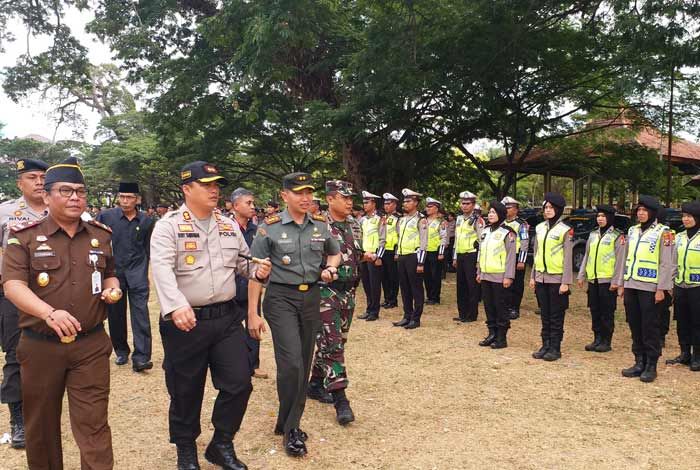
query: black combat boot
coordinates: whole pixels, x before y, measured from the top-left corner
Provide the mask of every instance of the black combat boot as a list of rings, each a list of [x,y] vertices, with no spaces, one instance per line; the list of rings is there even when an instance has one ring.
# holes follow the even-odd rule
[[[326,392],[321,380],[316,378],[311,378],[307,388],[307,396],[312,399],[319,401],[319,402],[328,404],[333,403],[333,398],[330,393]]]
[[[588,351],[595,351],[596,349],[600,344],[602,340],[602,336],[598,333],[595,333],[593,342],[590,343],[585,346],[585,350]]]
[[[550,347],[547,352],[543,355],[542,359],[549,362],[557,360],[561,358],[560,341],[552,340],[550,344]]]
[[[692,348],[692,353],[690,365],[690,370],[693,371],[700,371],[700,345],[693,345]]]
[[[519,308],[515,307],[509,309],[509,318],[512,320],[518,319],[520,317],[520,313]]]
[[[610,335],[603,335],[605,336],[601,336],[601,341],[597,347],[596,345],[595,351],[598,352],[605,353],[603,352],[608,352],[612,350],[611,344],[612,340],[612,336]]]
[[[496,337],[491,346],[492,349],[501,349],[507,347],[507,338],[506,340],[507,328],[497,328]]]
[[[622,370],[622,375],[625,377],[631,378],[635,377],[639,377],[645,369],[645,358],[643,354],[635,354],[635,363],[632,367]]]
[[[15,449],[21,449],[25,448],[25,431],[22,410],[22,402],[16,402],[7,404],[10,410],[11,438],[11,447]]]
[[[483,340],[478,343],[479,345],[484,347],[489,346],[496,340],[496,328],[488,328],[488,334]]]
[[[669,365],[680,364],[685,365],[689,365],[691,362],[691,349],[690,345],[681,344],[680,347],[681,351],[679,355],[675,358],[666,360],[665,363]]]
[[[532,354],[532,357],[536,359],[542,359],[549,349],[551,344],[550,339],[546,338],[548,339],[543,338],[542,345],[540,349]]]
[[[648,383],[652,382],[656,379],[657,375],[657,364],[658,358],[654,357],[655,358],[647,358],[646,364],[644,370],[640,375],[640,380],[643,382]]]
[[[231,441],[219,442],[212,440],[205,450],[205,458],[212,464],[219,466],[225,470],[247,470],[247,466],[237,458],[233,444]]]
[[[201,470],[198,461],[196,443],[190,444],[177,444],[177,470]]]
[[[332,393],[334,401],[334,405],[336,409],[336,418],[338,423],[344,426],[354,421],[355,417],[345,393],[344,389],[333,391]]]

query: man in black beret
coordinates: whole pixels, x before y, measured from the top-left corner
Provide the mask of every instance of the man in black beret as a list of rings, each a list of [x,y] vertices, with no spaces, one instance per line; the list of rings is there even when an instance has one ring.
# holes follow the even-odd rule
[[[132,182],[120,182],[118,190],[118,207],[101,212],[97,217],[98,221],[112,228],[112,241],[118,279],[125,295],[116,304],[108,306],[108,314],[110,334],[116,357],[115,364],[120,365],[126,364],[131,351],[127,341],[127,294],[129,303],[134,349],[132,360],[133,371],[141,372],[152,368],[151,356],[152,346],[152,338],[148,306],[149,290],[148,270],[150,254],[150,239],[155,221],[144,212],[137,209],[140,198],[139,184]]]

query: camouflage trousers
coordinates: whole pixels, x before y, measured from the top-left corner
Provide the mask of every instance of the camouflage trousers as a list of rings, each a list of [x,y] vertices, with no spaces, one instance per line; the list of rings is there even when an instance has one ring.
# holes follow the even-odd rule
[[[312,372],[312,379],[322,380],[325,389],[330,392],[347,388],[348,382],[346,370],[344,352],[349,330],[351,325],[355,304],[355,289],[348,291],[337,291],[324,285],[321,289],[321,306],[320,311],[322,323],[322,328],[317,336],[316,343],[317,347]]]

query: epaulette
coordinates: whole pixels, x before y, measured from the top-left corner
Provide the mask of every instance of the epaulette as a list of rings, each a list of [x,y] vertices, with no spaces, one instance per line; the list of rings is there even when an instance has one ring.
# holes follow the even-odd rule
[[[31,227],[37,225],[43,221],[43,219],[41,220],[29,221],[12,226],[11,229],[12,232],[19,232]]]
[[[281,219],[279,216],[275,215],[272,215],[265,218],[264,221],[267,225],[270,225],[281,221]]]
[[[317,221],[326,222],[326,220],[324,216],[320,214],[314,214],[310,217],[313,219]]]
[[[505,229],[508,231],[513,233],[517,235],[517,232],[511,227],[505,223],[503,223],[500,227]]]
[[[169,211],[171,212],[167,212],[164,216],[164,218],[170,218],[174,217],[179,214],[179,211]]]
[[[112,229],[108,226],[104,224],[93,219],[92,219],[88,221],[89,224],[103,229],[109,232],[110,234],[112,231]]]

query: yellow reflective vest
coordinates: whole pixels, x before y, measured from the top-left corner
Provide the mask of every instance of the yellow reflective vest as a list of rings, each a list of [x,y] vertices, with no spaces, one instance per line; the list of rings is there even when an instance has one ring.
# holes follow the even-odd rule
[[[440,218],[436,218],[428,223],[428,242],[426,251],[431,252],[438,251],[441,243],[441,236],[440,231],[442,222]]]
[[[669,230],[667,226],[657,223],[650,227],[643,233],[639,224],[632,227],[628,230],[628,247],[626,265],[625,280],[631,279],[643,282],[658,283],[661,246],[663,242],[664,231]]]
[[[398,255],[406,255],[416,253],[420,246],[420,238],[418,225],[421,219],[420,215],[417,214],[410,218],[404,215],[404,224],[400,227],[400,231],[398,234]]]
[[[589,281],[597,279],[611,279],[614,275],[614,269],[616,260],[615,253],[615,243],[617,239],[622,233],[618,230],[614,228],[606,231],[601,238],[600,231],[597,229],[590,233],[589,238],[589,249],[586,267],[586,276]]]
[[[396,224],[398,220],[397,216],[392,214],[386,217],[386,233],[385,250],[392,251],[394,250],[398,241],[398,234],[396,228]]]
[[[700,232],[697,232],[693,237],[689,239],[686,231],[679,233],[676,237],[677,263],[677,275],[675,281],[678,284],[684,283],[691,285],[700,285]]]
[[[375,253],[379,247],[379,227],[381,219],[376,215],[364,217],[361,224],[362,232],[362,243],[363,251],[373,253]]]
[[[565,238],[571,229],[568,225],[560,221],[550,228],[546,220],[537,225],[536,229],[537,249],[534,265],[536,271],[549,274],[563,274],[564,258],[564,246]]]
[[[507,255],[505,243],[507,238],[512,232],[508,228],[500,227],[493,231],[488,228],[480,243],[479,252],[479,268],[482,273],[493,274],[500,274],[506,272],[506,261]]]
[[[478,251],[475,246],[478,236],[475,225],[476,221],[472,223],[469,217],[462,215],[457,218],[455,230],[455,253],[457,254],[472,253]]]

